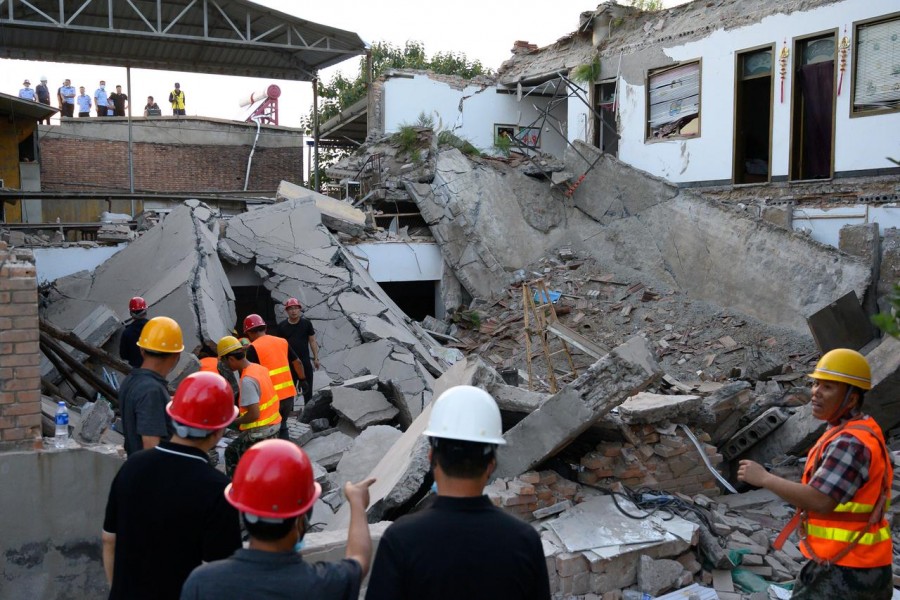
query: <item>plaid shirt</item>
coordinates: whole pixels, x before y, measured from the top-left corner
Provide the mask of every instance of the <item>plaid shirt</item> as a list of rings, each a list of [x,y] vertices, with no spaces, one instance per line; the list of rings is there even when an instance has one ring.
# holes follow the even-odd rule
[[[871,454],[868,448],[853,435],[847,433],[839,435],[830,442],[822,454],[820,463],[807,484],[835,500],[838,504],[850,501],[868,478],[871,461]],[[855,410],[848,418],[841,421],[841,426],[848,421],[863,416]]]

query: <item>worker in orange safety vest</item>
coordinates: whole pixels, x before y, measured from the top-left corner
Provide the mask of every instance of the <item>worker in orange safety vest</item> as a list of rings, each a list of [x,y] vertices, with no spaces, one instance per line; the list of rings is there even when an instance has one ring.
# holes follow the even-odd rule
[[[287,424],[287,419],[293,409],[295,398],[297,393],[289,366],[293,366],[300,379],[305,379],[305,372],[299,358],[284,338],[266,334],[266,322],[257,314],[251,314],[244,319],[243,326],[244,333],[250,341],[250,345],[247,349],[247,359],[266,367],[280,401],[279,411],[282,417],[279,435],[280,439],[289,439]]]
[[[881,428],[871,417],[861,412],[865,391],[871,389],[871,370],[867,360],[858,352],[848,349],[835,349],[823,355],[810,376],[813,380],[811,400],[813,416],[827,422],[829,426],[810,451],[800,484],[767,473],[761,465],[749,460],[740,461],[737,479],[774,492],[798,508],[796,515],[775,542],[774,547],[779,550],[793,529],[798,529],[800,550],[809,560],[803,567],[794,586],[792,598],[798,600],[837,598],[844,600],[889,600],[893,593],[891,565],[893,557],[890,525],[885,517],[893,478],[893,470]]]
[[[217,351],[219,357],[230,370],[240,373],[239,417],[231,424],[241,430],[238,438],[231,442],[224,452],[226,475],[232,476],[243,453],[259,441],[276,438],[282,421],[279,411],[279,400],[266,367],[248,360],[244,348],[238,339],[232,336],[225,336],[218,342]]]

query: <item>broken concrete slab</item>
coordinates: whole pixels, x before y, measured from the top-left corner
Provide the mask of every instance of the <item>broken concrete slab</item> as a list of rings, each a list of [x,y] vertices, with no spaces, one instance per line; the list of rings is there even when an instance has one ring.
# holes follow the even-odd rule
[[[230,331],[236,321],[233,292],[217,254],[217,238],[210,229],[210,222],[200,218],[190,206],[183,205],[176,208],[162,221],[97,268],[93,274],[81,273],[59,279],[54,284],[45,317],[57,327],[70,331],[101,305],[105,305],[124,321],[128,316],[128,302],[132,296],[143,296],[149,304],[149,316],[169,316],[180,324],[186,348],[172,379],[176,379],[195,364],[188,355],[204,345],[213,343]]]
[[[388,310],[387,306],[368,297],[355,292],[344,292],[338,296],[337,301],[345,314],[351,315],[355,314],[364,315],[379,316]]]
[[[620,416],[625,423],[639,424],[656,423],[667,420],[673,421],[695,420],[697,412],[702,408],[702,400],[700,396],[690,395],[663,395],[646,392],[641,392],[625,400],[617,409]]]
[[[666,559],[653,559],[647,556],[641,556],[637,575],[638,587],[643,593],[655,596],[674,587],[684,571],[684,567],[678,561]]]
[[[879,312],[890,312],[891,308],[890,298],[895,285],[900,282],[900,228],[894,227],[884,228],[881,244],[881,254],[879,275],[876,293]]]
[[[872,416],[886,432],[897,426],[900,421],[900,340],[887,336],[882,338],[877,347],[870,351],[866,356],[872,371],[872,388],[866,393],[864,406],[864,410]]]
[[[331,229],[355,236],[362,236],[365,231],[365,213],[359,209],[353,208],[350,204],[325,195],[304,187],[283,180],[279,185],[276,194],[276,200],[312,199],[322,216],[322,222]]]
[[[382,425],[375,425],[367,428],[355,439],[350,447],[344,454],[337,466],[335,484],[341,490],[344,483],[361,481],[368,475],[378,462],[402,436],[402,432],[393,427]]]
[[[374,389],[379,384],[379,378],[375,375],[364,375],[349,379],[343,382],[339,387],[350,388],[360,390]]]
[[[879,226],[877,222],[857,224],[849,224],[842,226],[839,232],[838,248],[847,253],[861,258],[869,264],[874,275],[872,281],[863,298],[864,310],[869,314],[874,314],[878,312],[877,300],[878,290],[878,283],[877,275],[880,269],[881,249]]]
[[[648,373],[646,366],[625,359],[614,349],[611,353],[596,362],[574,381],[549,398],[537,409],[504,434],[508,445],[498,452],[498,465],[492,477],[514,477],[534,467],[570,442],[631,395],[642,390],[661,376],[661,372]]]
[[[351,388],[338,387],[333,389],[332,408],[341,416],[351,422],[356,429],[361,431],[372,425],[389,422],[397,416],[400,411],[389,403],[382,393],[376,390],[358,390]]]
[[[433,402],[427,404],[399,439],[381,459],[367,476],[377,478],[370,490],[371,504],[367,514],[370,523],[378,521],[391,510],[403,505],[419,492],[430,470],[428,458],[428,442],[422,434],[426,430]],[[462,361],[449,368],[434,384],[434,394],[439,395],[451,387],[458,385],[478,385],[478,380],[483,371],[478,368],[477,362]],[[343,505],[335,517],[335,527],[346,527],[349,523],[349,508]]]
[[[415,345],[417,340],[409,331],[399,327],[395,327],[383,319],[376,317],[368,317],[361,320],[359,325],[360,335],[364,341],[369,341],[385,339],[396,342],[406,347],[411,347]]]
[[[353,438],[341,432],[336,431],[313,438],[302,447],[311,459],[327,469],[333,469],[336,467],[344,453],[349,449],[353,442]]]

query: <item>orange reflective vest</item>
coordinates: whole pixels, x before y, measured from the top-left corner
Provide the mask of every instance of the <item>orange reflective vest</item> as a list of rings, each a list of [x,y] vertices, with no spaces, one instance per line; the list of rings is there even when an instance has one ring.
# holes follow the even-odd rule
[[[246,376],[256,380],[260,389],[259,416],[256,421],[239,425],[241,431],[280,423],[282,419],[279,410],[279,399],[274,389],[266,368],[253,362],[241,372],[241,383]],[[239,416],[243,416],[248,410],[244,407],[239,405]]]
[[[830,513],[807,512],[802,515],[800,549],[806,557],[818,562],[825,562],[847,567],[862,568],[882,567],[892,564],[892,552],[891,531],[884,514],[888,507],[893,471],[887,452],[882,432],[876,421],[869,416],[851,420],[840,426],[829,429],[809,452],[802,480],[804,484],[808,483],[820,465],[825,448],[839,435],[847,434],[856,437],[869,451],[871,458],[867,479],[850,501],[840,504]]]
[[[283,338],[271,335],[264,335],[251,343],[257,353],[260,364],[267,368],[274,388],[280,400],[293,399],[296,393],[291,374],[288,360],[289,352],[288,342]]]
[[[200,371],[205,371],[214,373],[218,373],[218,359],[214,357],[206,357],[200,359]]]

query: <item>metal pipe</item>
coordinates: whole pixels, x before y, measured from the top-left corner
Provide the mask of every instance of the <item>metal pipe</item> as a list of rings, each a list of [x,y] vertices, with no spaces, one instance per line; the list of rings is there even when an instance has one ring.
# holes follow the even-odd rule
[[[711,473],[723,486],[728,491],[734,494],[738,493],[736,489],[712,466],[706,453],[689,427],[683,424],[677,425],[683,429],[699,453],[706,467]]]
[[[314,190],[320,192],[319,171],[319,125],[318,102],[318,78],[312,79],[313,91],[313,125],[314,145],[313,149],[314,153],[313,163],[314,171]]]
[[[257,125],[257,129],[255,137],[248,160],[243,191],[247,191],[248,187],[251,166],[253,157],[258,141],[260,133],[262,115],[255,115],[251,118]]]
[[[133,140],[132,129],[132,106],[133,102],[131,84],[131,75],[130,66],[126,66],[126,81],[128,100],[128,156],[129,170],[130,192],[132,195],[135,191],[134,182]],[[131,200],[131,217],[134,218],[136,205],[133,197]]]

